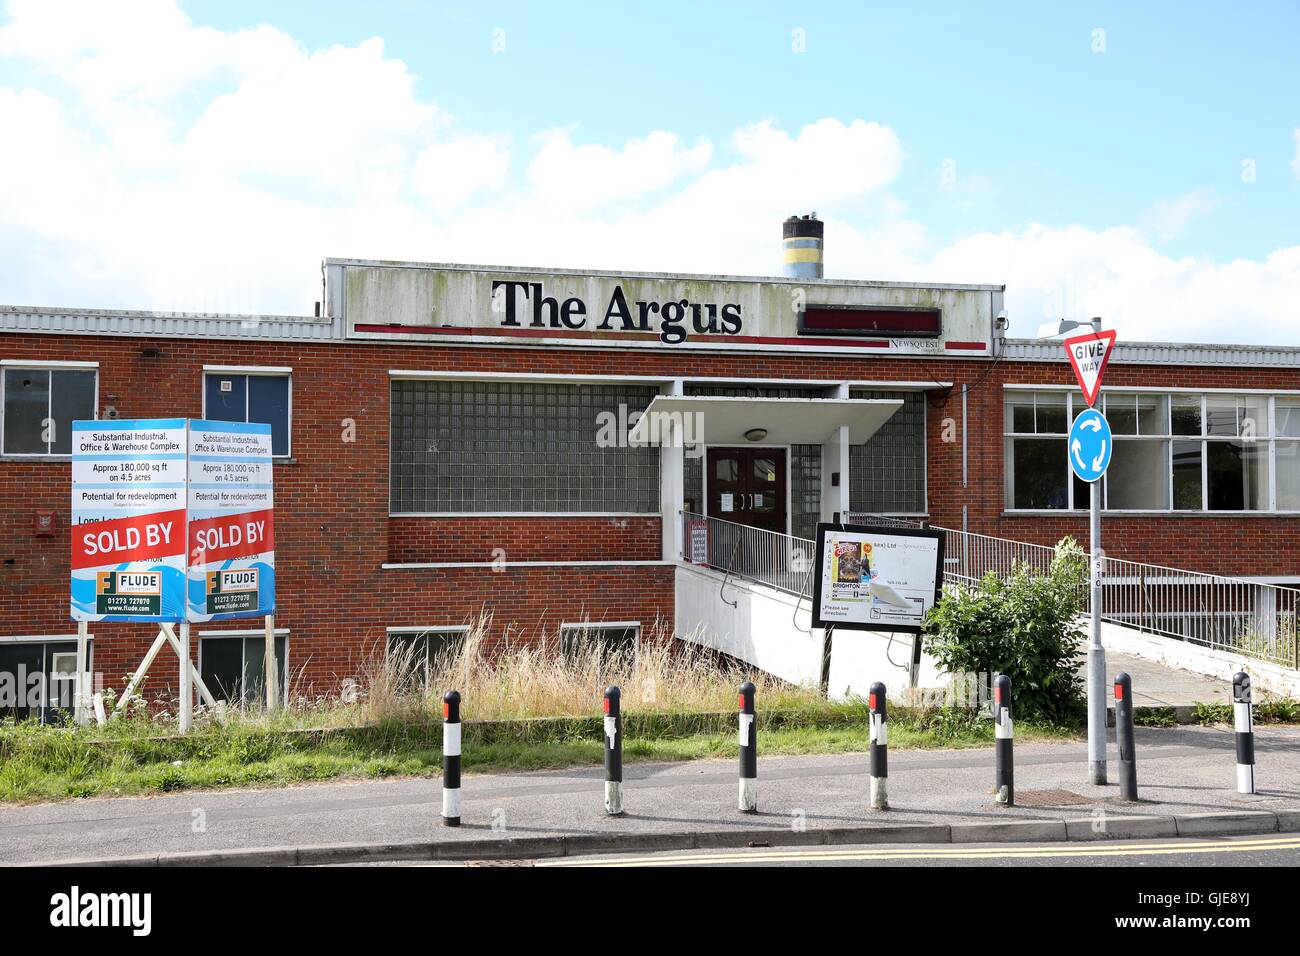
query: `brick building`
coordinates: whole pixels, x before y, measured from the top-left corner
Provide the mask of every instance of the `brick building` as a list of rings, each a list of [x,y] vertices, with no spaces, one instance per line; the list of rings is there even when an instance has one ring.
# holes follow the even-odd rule
[[[757,278],[480,267],[329,259],[317,316],[231,316],[0,306],[0,495],[0,668],[57,671],[69,650],[70,420],[197,417],[270,422],[274,429],[279,652],[297,687],[330,694],[391,645],[455,640],[467,622],[491,613],[494,638],[536,639],[587,630],[624,642],[655,626],[676,627],[675,577],[682,561],[684,512],[808,538],[816,522],[855,512],[923,517],[945,526],[1049,545],[1066,533],[1087,540],[1086,491],[1068,475],[1064,435],[1080,400],[1059,343],[1005,338],[1002,287],[825,280],[808,275]],[[1275,582],[1300,582],[1300,349],[1122,342],[1107,372],[1103,400],[1117,439],[1106,483],[1105,543],[1110,554],[1144,562]],[[209,684],[242,694],[260,672],[262,632],[234,622],[195,629],[194,651]],[[93,668],[114,686],[137,665],[156,632],[151,626],[114,623],[93,626]],[[821,241],[796,229],[785,247],[797,267]],[[165,693],[175,668],[164,667],[151,684]]]

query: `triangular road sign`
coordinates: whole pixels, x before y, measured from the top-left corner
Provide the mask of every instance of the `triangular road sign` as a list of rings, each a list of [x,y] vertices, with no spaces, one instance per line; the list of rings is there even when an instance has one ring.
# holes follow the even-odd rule
[[[1096,403],[1107,364],[1115,346],[1116,334],[1115,330],[1104,330],[1068,338],[1063,341],[1067,354],[1087,403],[1091,407]]]

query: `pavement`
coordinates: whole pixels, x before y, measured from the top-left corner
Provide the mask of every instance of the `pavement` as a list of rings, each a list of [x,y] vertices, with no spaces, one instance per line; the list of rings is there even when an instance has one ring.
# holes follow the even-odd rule
[[[1197,703],[1228,703],[1232,702],[1230,676],[1219,679],[1108,650],[1106,656],[1108,685],[1113,686],[1115,675],[1122,671],[1128,673],[1132,680],[1134,707],[1172,707],[1187,710]],[[1078,671],[1086,678],[1086,659]]]
[[[1017,807],[994,804],[992,748],[943,751],[895,751],[889,755],[890,811],[867,809],[867,760],[862,754],[764,758],[759,737],[759,809],[756,815],[738,813],[735,762],[632,763],[625,766],[625,816],[611,819],[603,810],[602,768],[503,774],[466,774],[463,783],[463,827],[440,825],[440,780],[432,778],[317,784],[270,790],[227,790],[136,798],[94,799],[0,809],[0,863],[25,865],[60,862],[134,864],[310,864],[412,859],[532,859],[620,851],[685,850],[766,845],[940,844],[1188,837],[1300,831],[1300,727],[1266,727],[1256,730],[1258,794],[1235,793],[1234,733],[1217,727],[1137,728],[1139,803],[1119,801],[1113,743],[1110,787],[1086,784],[1087,751],[1084,742],[1021,744],[1015,748]]]

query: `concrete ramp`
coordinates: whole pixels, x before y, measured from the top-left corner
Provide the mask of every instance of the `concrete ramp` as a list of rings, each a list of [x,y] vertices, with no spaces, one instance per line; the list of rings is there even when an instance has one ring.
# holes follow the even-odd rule
[[[732,577],[715,570],[689,565],[677,566],[675,609],[678,637],[720,651],[793,684],[815,688],[820,683],[824,633],[812,628],[809,602],[784,591]],[[833,636],[829,689],[831,698],[865,697],[872,682],[884,682],[891,696],[900,696],[908,687],[913,641],[912,635],[842,630]],[[923,654],[919,683],[923,688],[946,685],[947,677],[939,674],[932,659]]]
[[[675,608],[678,637],[719,651],[791,683],[814,688],[820,683],[824,632],[812,628],[809,602],[788,592],[698,566],[682,564],[677,567]],[[1232,674],[1241,669],[1250,674],[1258,690],[1280,696],[1300,697],[1300,673],[1239,655],[1108,622],[1103,624],[1103,643],[1107,650],[1108,680],[1123,669],[1133,678],[1135,699],[1140,706],[1185,708],[1197,703],[1230,702]],[[865,696],[871,683],[881,681],[896,700],[910,687],[908,666],[912,653],[913,635],[841,630],[833,636],[829,691],[833,700]],[[916,687],[938,691],[952,682],[948,674],[940,672],[933,658],[923,653]]]

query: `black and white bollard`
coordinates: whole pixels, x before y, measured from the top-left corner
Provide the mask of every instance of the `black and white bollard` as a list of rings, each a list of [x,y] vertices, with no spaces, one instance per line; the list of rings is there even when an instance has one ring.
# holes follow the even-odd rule
[[[1243,794],[1254,794],[1256,790],[1251,678],[1244,672],[1237,672],[1233,678],[1234,719],[1236,746],[1237,792]]]
[[[444,726],[443,730],[442,767],[442,818],[444,826],[455,827],[461,823],[461,738],[460,693],[453,690],[445,694],[443,700]]]
[[[606,781],[605,786],[605,807],[608,815],[620,817],[623,813],[622,786],[622,738],[620,701],[621,693],[619,687],[610,685],[604,692],[604,730]]]
[[[995,677],[993,691],[996,746],[995,798],[997,803],[1007,806],[1014,805],[1013,731],[1011,684],[1010,678],[1003,673]]]
[[[886,689],[884,683],[876,682],[870,686],[868,699],[870,714],[870,807],[877,810],[888,810],[887,779],[887,747],[888,743],[886,701]]]
[[[739,810],[748,813],[757,813],[757,751],[755,705],[755,685],[748,681],[739,686],[739,714],[738,718],[739,736]]]
[[[1137,801],[1137,781],[1134,726],[1134,709],[1130,676],[1123,671],[1116,675],[1114,685],[1116,741],[1118,750],[1120,795],[1124,801]]]

